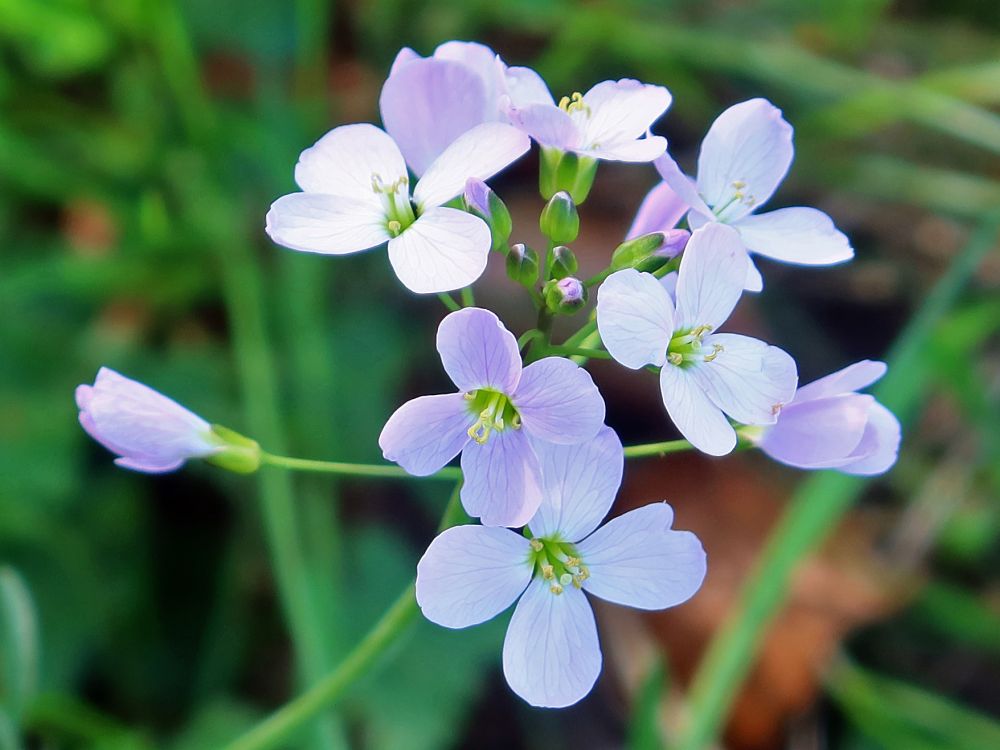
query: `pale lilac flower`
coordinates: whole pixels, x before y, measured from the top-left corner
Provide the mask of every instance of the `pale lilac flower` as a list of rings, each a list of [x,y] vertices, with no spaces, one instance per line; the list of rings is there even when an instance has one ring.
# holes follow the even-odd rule
[[[610,275],[598,290],[597,321],[602,340],[611,356],[625,366],[636,370],[649,365],[660,367],[660,387],[664,405],[677,428],[696,448],[712,455],[727,455],[736,445],[736,434],[726,416],[742,424],[762,425],[773,424],[782,408],[793,396],[798,378],[794,360],[782,350],[747,336],[715,332],[727,319],[741,296],[746,266],[745,253],[736,231],[722,224],[711,224],[693,232],[681,262],[674,295],[656,277],[629,268]]]
[[[530,141],[513,126],[488,122],[461,135],[437,158],[416,185],[411,196],[406,164],[395,142],[387,133],[368,123],[336,127],[301,155],[294,176],[302,191],[276,199],[267,215],[266,230],[276,243],[295,250],[336,255],[353,253],[388,242],[388,255],[394,271],[405,286],[417,293],[441,292],[463,287],[475,281],[485,268],[492,241],[489,227],[481,218],[443,205],[462,193],[469,178],[485,179],[503,169],[530,149]]]
[[[544,443],[573,444],[592,439],[604,422],[604,403],[589,374],[567,358],[546,357],[523,368],[516,340],[492,312],[477,308],[466,308],[447,315],[438,328],[437,347],[444,367],[459,393],[418,397],[404,404],[389,418],[378,440],[384,456],[418,477],[434,473],[461,452],[461,466],[465,479],[460,495],[466,511],[487,525],[521,526],[536,512],[541,498],[541,472],[534,447]]]
[[[431,57],[423,58],[408,47],[398,53],[380,96],[380,108],[385,129],[393,137],[411,168],[419,177],[462,134],[484,122],[507,122],[510,105],[524,105],[550,97],[547,87],[534,70],[518,67],[508,67],[492,49],[479,43],[451,41],[438,46]]]
[[[765,99],[757,98],[730,107],[715,120],[702,143],[698,161],[697,179],[693,181],[683,174],[671,157],[665,153],[655,163],[662,177],[690,207],[688,221],[692,230],[709,222],[724,222],[737,229],[747,250],[783,262],[807,265],[830,265],[853,258],[853,250],[846,236],[837,229],[828,215],[814,208],[799,207],[783,208],[760,214],[752,213],[771,197],[787,172],[793,158],[792,127],[783,119],[781,111]],[[749,260],[746,284],[747,290],[760,291],[763,281],[753,263]]]
[[[887,370],[883,362],[864,360],[799,388],[794,397],[783,409],[776,424],[764,429],[760,438],[755,441],[766,454],[778,461],[802,469],[835,469],[848,474],[873,475],[884,473],[895,463],[901,438],[900,424],[894,415],[871,396],[855,392],[879,380]]]
[[[556,104],[550,94],[544,102],[512,107],[509,119],[533,137],[542,147],[571,152],[593,159],[632,162],[650,162],[666,151],[666,139],[648,134],[650,126],[670,107],[672,97],[666,88],[642,83],[631,78],[598,83],[585,94],[575,93]]]
[[[503,650],[503,671],[512,690],[531,705],[558,708],[577,703],[591,690],[601,670],[602,658],[593,612],[584,591],[610,602],[651,611],[683,604],[699,590],[706,572],[706,554],[694,533],[672,530],[673,512],[664,501],[625,513],[598,528],[613,502],[622,477],[623,457],[621,442],[607,426],[591,441],[571,446],[539,445],[538,451],[543,467],[543,502],[529,524],[530,538],[509,529],[467,525],[447,529],[432,542],[417,567],[416,598],[426,618],[447,628],[465,628],[493,618],[518,601],[506,634]]]
[[[195,414],[160,393],[103,366],[99,371],[93,385],[79,385],[75,392],[80,424],[89,435],[106,448],[119,456],[115,461],[118,466],[147,473],[162,473],[179,469],[188,459],[209,457],[222,451],[225,446],[213,437],[211,425]]]

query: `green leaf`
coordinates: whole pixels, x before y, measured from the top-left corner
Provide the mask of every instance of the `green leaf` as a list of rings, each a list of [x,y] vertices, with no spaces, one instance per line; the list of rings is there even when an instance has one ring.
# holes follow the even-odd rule
[[[10,567],[0,567],[0,706],[13,722],[17,722],[28,702],[37,690],[38,676],[38,630],[35,606],[27,586],[19,574]]]

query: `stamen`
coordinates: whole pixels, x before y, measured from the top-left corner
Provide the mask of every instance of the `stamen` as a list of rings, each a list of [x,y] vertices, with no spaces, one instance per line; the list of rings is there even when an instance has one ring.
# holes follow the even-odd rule
[[[529,541],[529,544],[534,552],[541,552],[544,546],[540,540],[536,538],[534,538]]]
[[[541,564],[541,570],[543,579],[548,580],[554,580],[554,569],[552,565],[548,564]]]
[[[390,220],[387,224],[387,228],[390,234],[394,237],[398,236],[402,230],[402,225],[400,221],[394,220]]]
[[[717,358],[718,354],[724,350],[723,346],[719,344],[713,344],[713,353],[706,355],[703,358],[705,362],[710,362]]]
[[[668,359],[670,363],[676,366],[679,366],[683,363],[684,359],[683,355],[675,352],[668,353]]]
[[[591,112],[590,107],[583,101],[583,95],[579,92],[575,92],[570,96],[566,96],[562,97],[558,105],[560,109],[570,114],[576,111],[583,112],[589,116]]]
[[[550,591],[554,594],[558,595],[563,593],[563,587],[559,584],[554,584],[550,586]]]

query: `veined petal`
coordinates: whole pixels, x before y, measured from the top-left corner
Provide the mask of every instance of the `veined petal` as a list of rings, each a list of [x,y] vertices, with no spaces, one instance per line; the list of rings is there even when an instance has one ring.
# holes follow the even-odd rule
[[[418,176],[423,174],[451,143],[468,130],[491,118],[486,86],[475,70],[460,62],[434,58],[424,58],[411,61],[392,72],[383,86],[379,102],[383,123],[397,143],[407,163]]]
[[[266,217],[265,231],[275,243],[291,249],[306,252],[335,255],[349,254],[380,245],[390,238],[386,225],[387,220],[381,205],[346,197],[315,193],[301,192],[282,196],[273,203]]]
[[[506,69],[506,84],[511,106],[515,108],[522,108],[532,104],[538,104],[555,105],[554,100],[545,82],[537,72],[527,67],[514,66]]]
[[[887,367],[884,362],[868,360],[863,360],[800,387],[796,393],[794,403],[857,391],[867,387],[877,381],[885,374]]]
[[[564,150],[572,150],[580,146],[580,136],[576,126],[569,114],[553,104],[530,104],[525,106],[514,108],[509,113],[511,123],[527,134],[541,145]]]
[[[748,215],[733,224],[740,234],[747,248],[757,253],[783,262],[807,265],[829,265],[850,260],[854,253],[847,237],[837,229],[828,215],[814,208],[797,207],[780,209],[766,213]]]
[[[488,225],[479,218],[454,208],[435,207],[426,211],[398,236],[389,240],[388,247],[389,260],[396,274],[405,286],[415,293],[435,293],[457,289],[475,282],[485,269],[492,240]]]
[[[871,476],[883,473],[894,465],[898,456],[898,450],[901,439],[901,429],[897,418],[888,409],[876,402],[870,406],[868,425],[855,453],[861,457],[857,460],[842,467],[841,471],[851,474]]]
[[[781,411],[776,424],[767,430],[760,443],[760,448],[770,457],[785,464],[805,469],[835,467],[851,462],[851,455],[859,445],[866,428],[869,410],[875,400],[870,396],[850,393],[800,402],[793,401]]]
[[[510,622],[503,647],[503,666],[506,680],[513,691],[532,706],[558,708],[575,704],[589,693],[600,673],[602,661],[595,620],[590,605],[582,591],[569,586],[559,595],[551,593],[548,582],[538,579],[531,583],[518,603]]]
[[[509,607],[526,588],[531,578],[532,566],[529,560],[530,547],[527,538],[510,530],[473,525],[463,525],[447,529],[434,539],[418,563],[416,582],[416,599],[425,617],[436,624],[450,628],[464,628],[489,620]]]
[[[598,287],[597,322],[602,341],[609,352],[616,361],[632,369],[639,369],[648,364],[659,366],[663,364],[674,327],[674,315],[673,304],[669,294],[654,276],[630,268],[612,274]]]
[[[418,476],[426,476],[439,470],[455,457],[470,440],[467,432],[475,420],[462,393],[418,397],[405,403],[394,412],[385,425],[379,437],[379,444],[385,459],[397,463],[409,473]]]
[[[626,513],[610,521],[578,544],[577,548],[590,573],[582,585],[586,591],[607,601],[646,610],[656,610],[675,606],[689,599],[699,590],[706,575],[706,554],[698,538],[692,532],[672,530],[673,510],[664,502],[658,502]]]
[[[462,193],[469,178],[486,180],[512,163],[529,150],[531,141],[524,133],[512,126],[504,123],[491,122],[479,125],[457,137],[429,167],[414,189],[414,198],[420,210],[441,205]]]
[[[793,399],[797,382],[797,368],[793,359],[783,350],[747,336],[726,333],[710,335],[703,340],[703,348],[710,350],[716,346],[720,347],[712,361],[701,362],[690,368],[691,376],[714,403],[735,421],[745,424],[762,425],[775,423],[783,407]]]
[[[751,256],[747,253],[747,275],[744,284],[744,290],[751,292],[760,292],[763,288],[763,279],[761,274]]]
[[[674,228],[688,210],[688,205],[673,189],[667,182],[661,181],[649,191],[642,202],[625,239],[631,239],[654,232],[664,232]]]
[[[465,479],[461,492],[461,501],[469,516],[478,517],[485,526],[522,527],[535,513],[541,500],[541,474],[538,460],[524,430],[507,429],[490,435],[483,445],[471,441],[462,453],[461,466]]]
[[[714,404],[690,373],[695,368],[683,368],[665,363],[660,372],[660,386],[662,399],[669,416],[681,434],[699,450],[710,455],[719,456],[728,454],[735,448],[737,440],[735,432],[719,407]]]
[[[593,86],[583,97],[583,103],[589,111],[583,121],[583,138],[581,144],[588,148],[597,148],[638,138],[649,130],[653,123],[660,118],[671,104],[672,98],[668,90],[661,86],[645,84],[633,79],[622,79],[617,81],[604,81]]]
[[[742,294],[747,272],[746,252],[738,234],[734,229],[718,223],[709,223],[693,232],[688,242],[681,262],[676,290],[675,330],[684,330],[706,325],[716,329],[728,318]]]
[[[438,328],[436,346],[446,372],[460,390],[467,392],[489,387],[507,394],[513,393],[521,377],[522,363],[516,339],[492,311],[471,307],[450,313],[445,317]]]
[[[708,204],[727,221],[736,221],[768,200],[787,173],[793,157],[792,128],[783,118],[781,111],[765,99],[757,98],[730,107],[716,119],[702,143],[698,161],[698,190]]]
[[[667,152],[655,160],[654,165],[657,171],[663,179],[692,210],[703,217],[703,221],[715,220],[711,210],[699,193],[696,184],[692,179],[682,172],[679,166]],[[691,229],[697,228],[692,221]]]
[[[560,444],[573,444],[593,438],[602,426],[605,414],[604,402],[589,373],[568,359],[557,357],[546,357],[525,367],[516,389],[511,395],[511,400],[520,415],[524,431],[534,439]]]
[[[583,149],[576,149],[579,154],[602,160],[636,163],[651,162],[663,155],[667,146],[667,141],[664,137],[651,135],[644,138],[617,142]]]
[[[372,187],[373,176],[377,176],[382,183],[388,185],[408,175],[400,149],[388,134],[371,124],[352,124],[335,128],[323,136],[316,144],[302,152],[295,168],[295,181],[304,191],[361,200],[381,208],[381,200]]]
[[[623,449],[620,441],[612,428],[602,427],[594,439],[570,446],[536,442],[534,446],[540,462],[543,480],[542,502],[529,525],[535,537],[558,535],[563,540],[575,542],[590,534],[600,523],[610,510],[621,483],[624,463]]]

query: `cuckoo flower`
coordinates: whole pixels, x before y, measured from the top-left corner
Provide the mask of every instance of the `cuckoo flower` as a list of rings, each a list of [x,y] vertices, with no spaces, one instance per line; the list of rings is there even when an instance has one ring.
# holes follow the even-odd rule
[[[673,511],[667,503],[655,503],[626,513],[597,528],[611,507],[622,477],[623,449],[613,431],[605,427],[592,441],[571,446],[540,445],[538,451],[543,467],[543,502],[530,522],[530,536],[506,529],[469,525],[454,527],[440,534],[427,549],[417,567],[416,598],[426,618],[447,628],[464,628],[489,620],[517,602],[503,645],[503,666],[508,685],[531,705],[558,708],[577,703],[591,690],[601,670],[602,659],[594,616],[585,592],[614,603],[646,610],[662,609],[683,603],[698,591],[706,573],[706,557],[699,540],[690,532],[672,530]]]
[[[385,129],[395,140],[409,165],[417,175],[422,175],[439,155],[463,133],[484,122],[508,122],[507,112],[511,104],[522,105],[551,98],[545,85],[537,73],[527,68],[509,67],[490,48],[478,43],[451,41],[438,46],[432,57],[424,58],[408,47],[398,53],[380,96],[380,108]]]
[[[792,466],[805,469],[835,469],[848,474],[872,475],[884,473],[895,463],[901,436],[900,426],[894,415],[871,396],[855,392],[882,378],[886,370],[885,363],[865,360],[799,388],[782,412],[776,424],[763,429],[756,441],[762,450],[773,459]]]
[[[650,365],[660,367],[660,390],[667,412],[681,433],[698,449],[712,455],[727,455],[736,445],[736,434],[726,416],[740,423],[758,425],[774,424],[782,407],[793,397],[797,380],[796,365],[786,352],[747,336],[715,332],[729,316],[741,294],[746,271],[745,253],[735,230],[717,223],[695,230],[687,246],[676,282],[675,300],[655,276],[628,268],[610,275],[598,290],[597,323],[603,342],[614,359],[629,368],[638,369]]]
[[[783,208],[760,214],[753,213],[771,197],[787,172],[793,158],[792,129],[779,110],[766,100],[758,98],[735,105],[723,112],[713,123],[701,145],[696,182],[686,177],[668,154],[657,159],[656,166],[662,177],[690,207],[688,221],[692,230],[709,222],[724,222],[737,228],[747,250],[783,262],[807,265],[827,265],[846,261],[853,257],[853,250],[846,236],[837,229],[828,215],[816,209],[803,207]],[[761,277],[753,263],[748,262],[746,289],[758,291],[763,287]]]
[[[536,512],[541,498],[541,475],[535,447],[546,443],[573,444],[592,439],[604,422],[604,402],[588,373],[566,358],[546,357],[523,368],[516,340],[491,311],[470,307],[447,315],[438,329],[437,346],[445,370],[460,392],[452,394],[425,396],[408,401],[391,416],[378,439],[385,457],[418,477],[436,472],[461,452],[461,466],[465,479],[460,496],[467,512],[489,526],[521,526]]]
[[[80,424],[89,435],[106,448],[119,456],[115,461],[118,466],[147,473],[162,473],[179,469],[188,459],[210,457],[224,450],[224,446],[213,434],[212,427],[205,420],[158,392],[103,366],[99,371],[93,385],[79,385],[75,392]]]
[[[666,139],[648,134],[648,130],[670,105],[672,97],[665,87],[645,84],[631,79],[598,83],[585,94],[575,93],[556,104],[549,94],[546,101],[511,108],[510,120],[533,137],[542,147],[571,152],[593,159],[632,162],[650,162],[665,153]]]
[[[388,242],[389,259],[402,284],[417,293],[441,292],[466,286],[476,280],[485,268],[492,240],[489,227],[478,217],[443,205],[462,193],[469,178],[485,179],[501,170],[529,150],[529,140],[514,127],[499,123],[486,123],[461,135],[434,161],[416,185],[411,196],[406,164],[393,138],[369,123],[336,127],[301,155],[294,176],[302,191],[276,199],[267,215],[266,230],[276,243],[295,250],[336,255],[353,253]]]
[[[673,190],[666,182],[661,182],[650,190],[640,205],[632,224],[626,235],[626,241],[656,232],[663,234],[663,244],[654,254],[671,259],[682,253],[690,236],[690,231],[676,228],[676,225],[688,210],[688,206]]]

